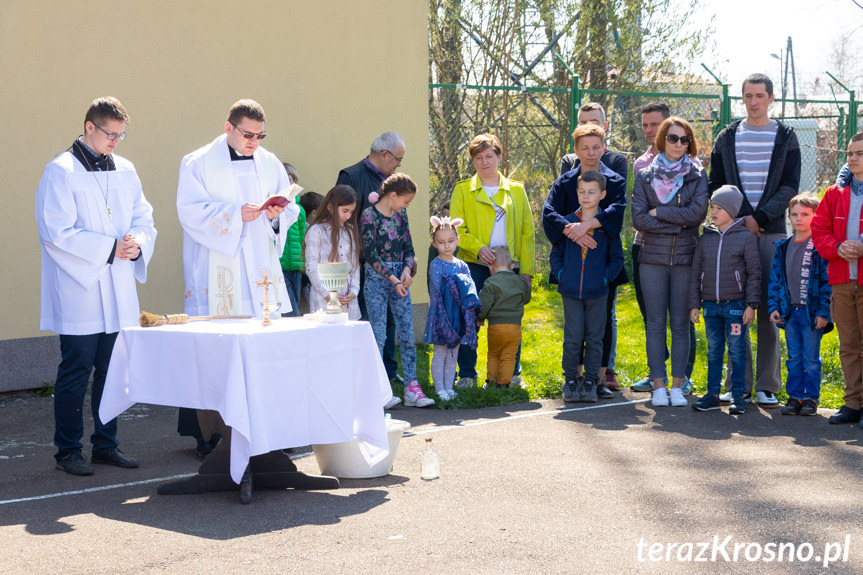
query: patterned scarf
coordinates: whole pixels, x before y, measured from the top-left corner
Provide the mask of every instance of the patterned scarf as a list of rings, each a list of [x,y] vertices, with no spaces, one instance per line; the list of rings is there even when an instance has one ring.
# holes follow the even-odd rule
[[[684,154],[680,159],[674,162],[670,162],[666,157],[664,153],[660,153],[654,159],[650,166],[652,188],[656,194],[658,199],[661,204],[666,204],[671,201],[677,192],[682,186],[684,176],[688,174],[692,167],[692,162],[688,155]]]

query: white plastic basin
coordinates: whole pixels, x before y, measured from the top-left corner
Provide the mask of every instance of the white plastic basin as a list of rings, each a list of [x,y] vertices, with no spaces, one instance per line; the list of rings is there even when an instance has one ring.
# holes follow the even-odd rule
[[[369,466],[362,454],[356,439],[350,442],[330,444],[317,444],[312,446],[321,474],[346,479],[358,479],[382,477],[390,473],[397,449],[404,431],[410,428],[410,424],[406,421],[391,419],[386,420],[389,448],[389,454],[381,461],[375,465]]]

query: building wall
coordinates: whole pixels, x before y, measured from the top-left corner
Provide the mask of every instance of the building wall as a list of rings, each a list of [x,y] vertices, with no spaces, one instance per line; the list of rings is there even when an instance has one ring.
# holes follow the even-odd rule
[[[108,94],[119,98],[133,119],[117,152],[135,164],[154,213],[159,234],[147,284],[138,287],[142,309],[166,313],[183,311],[182,234],[176,215],[175,198],[180,158],[221,134],[229,106],[239,98],[251,97],[263,105],[268,117],[265,147],[296,166],[304,188],[324,194],[334,184],[339,169],[363,159],[375,134],[392,129],[404,135],[408,151],[401,170],[416,177],[421,191],[410,208],[418,254],[426,253],[428,147],[427,124],[427,5],[399,0],[336,0],[313,2],[266,0],[240,4],[218,0],[122,2],[10,0],[0,3],[0,67],[4,72],[4,86],[0,93],[6,136],[0,140],[0,199],[7,208],[0,211],[0,362],[0,391],[38,387],[55,378],[57,338],[39,330],[39,241],[34,216],[35,192],[45,164],[68,147],[83,130],[83,116],[92,99]],[[412,291],[416,304],[427,302],[424,275]]]

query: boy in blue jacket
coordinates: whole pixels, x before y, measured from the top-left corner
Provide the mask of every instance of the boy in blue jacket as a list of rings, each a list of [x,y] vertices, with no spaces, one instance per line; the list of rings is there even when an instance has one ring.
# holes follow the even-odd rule
[[[605,329],[607,300],[610,284],[625,265],[620,234],[599,226],[589,232],[596,245],[592,249],[585,248],[563,235],[554,244],[550,255],[551,277],[557,280],[564,307],[564,336],[562,364],[564,374],[563,399],[567,402],[596,402],[598,374],[602,358],[602,342]],[[568,223],[588,222],[599,213],[599,204],[606,194],[606,177],[597,171],[588,171],[580,175],[577,184],[579,210],[565,216]],[[581,346],[585,346],[583,382],[577,377]]]
[[[782,415],[816,415],[820,393],[822,366],[820,355],[820,344],[823,334],[833,329],[830,320],[831,289],[828,281],[827,262],[816,252],[811,236],[811,221],[821,200],[813,194],[799,194],[789,201],[789,213],[794,235],[778,242],[770,274],[767,305],[770,321],[784,328],[787,348],[787,368],[786,391],[789,398],[782,411]]]

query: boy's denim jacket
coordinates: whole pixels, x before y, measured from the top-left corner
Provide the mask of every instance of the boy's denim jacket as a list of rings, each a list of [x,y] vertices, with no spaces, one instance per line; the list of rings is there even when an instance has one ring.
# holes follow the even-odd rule
[[[830,301],[832,292],[828,279],[828,264],[813,247],[807,291],[807,309],[811,328],[815,329],[815,318],[821,316],[829,321],[824,329],[824,333],[830,332],[833,328],[830,315]],[[791,316],[790,296],[787,284],[786,261],[788,247],[794,236],[792,236],[776,243],[774,258],[770,273],[767,304],[768,314],[778,310],[783,322]]]

